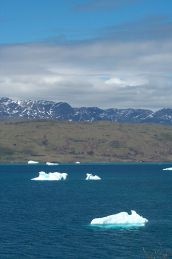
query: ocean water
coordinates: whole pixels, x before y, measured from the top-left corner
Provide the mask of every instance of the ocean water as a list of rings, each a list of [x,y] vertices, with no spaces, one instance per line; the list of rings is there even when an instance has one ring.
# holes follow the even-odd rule
[[[47,258],[70,259],[109,259],[120,258],[125,259],[146,258],[145,253],[151,254],[167,252],[172,259],[172,171],[162,171],[163,168],[172,166],[172,164],[159,163],[155,164],[139,163],[126,163],[120,164],[116,164],[65,164],[57,166],[33,165],[0,165],[0,258],[14,258],[18,259],[29,258],[42,259]],[[102,228],[90,226],[89,224],[93,218],[105,216],[123,211],[130,212],[130,210],[136,210],[136,212],[150,221],[143,227],[137,228]],[[31,181],[30,179],[37,176],[40,170],[47,172],[56,171],[69,173],[67,181],[49,182]],[[84,181],[86,173],[98,174],[102,179],[102,181]]]

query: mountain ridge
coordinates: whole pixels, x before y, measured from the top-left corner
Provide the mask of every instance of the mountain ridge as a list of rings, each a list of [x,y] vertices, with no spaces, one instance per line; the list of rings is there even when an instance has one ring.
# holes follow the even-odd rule
[[[121,109],[113,108],[103,109],[96,107],[83,107],[75,108],[70,105],[66,102],[56,102],[44,100],[38,100],[34,101],[30,100],[14,100],[3,96],[0,100],[0,120],[55,120],[78,121],[94,121],[105,120],[114,122],[127,123],[150,123],[167,124],[172,125],[172,108],[163,108],[157,111],[153,111],[148,109],[139,109],[131,108]]]

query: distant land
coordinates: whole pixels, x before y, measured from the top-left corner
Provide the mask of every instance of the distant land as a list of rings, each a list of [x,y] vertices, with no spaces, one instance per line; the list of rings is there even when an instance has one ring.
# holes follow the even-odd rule
[[[157,111],[152,111],[148,109],[132,109],[134,108],[126,109],[119,109],[113,108],[105,109],[101,109],[97,107],[85,107],[75,108],[71,107],[68,103],[62,102],[56,103],[52,101],[40,100],[33,101],[29,100],[24,100],[22,101],[9,99],[11,98],[2,97],[0,100],[0,120],[44,120],[77,121],[109,121],[123,123],[154,123],[161,124],[172,125],[172,108],[167,108],[161,109]]]
[[[0,162],[26,162],[29,160],[34,160],[42,162],[50,161],[63,162],[73,162],[77,161],[86,162],[142,162],[146,161],[150,162],[165,161],[172,161],[172,129],[170,125],[148,124],[140,124],[116,123],[108,121],[83,122],[63,121],[48,121],[0,121]]]

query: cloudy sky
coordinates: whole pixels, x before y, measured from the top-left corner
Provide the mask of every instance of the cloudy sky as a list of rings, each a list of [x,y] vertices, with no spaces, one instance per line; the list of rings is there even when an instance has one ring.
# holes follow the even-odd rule
[[[0,0],[0,86],[1,96],[19,99],[42,99],[67,102],[76,107],[81,106],[98,106],[104,108],[146,108],[155,110],[164,107],[172,107],[172,0],[43,0]]]

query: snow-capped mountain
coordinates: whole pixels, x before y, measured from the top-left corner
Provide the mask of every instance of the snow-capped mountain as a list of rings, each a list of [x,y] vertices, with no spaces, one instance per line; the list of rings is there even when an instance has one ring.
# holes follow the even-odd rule
[[[21,101],[17,100],[13,100],[9,98],[4,98],[0,98],[0,120],[4,120],[15,119],[15,120],[22,119],[36,120],[43,119],[61,120],[76,121],[90,121],[107,120],[117,122],[140,123],[148,122],[151,123],[172,124],[172,109],[168,108],[159,110],[155,112],[150,110],[142,109],[113,109],[115,108],[108,109],[102,109],[95,107],[87,107],[75,108],[71,107],[68,103],[62,102],[56,103],[52,101],[48,101],[40,100],[36,101],[26,100]]]

